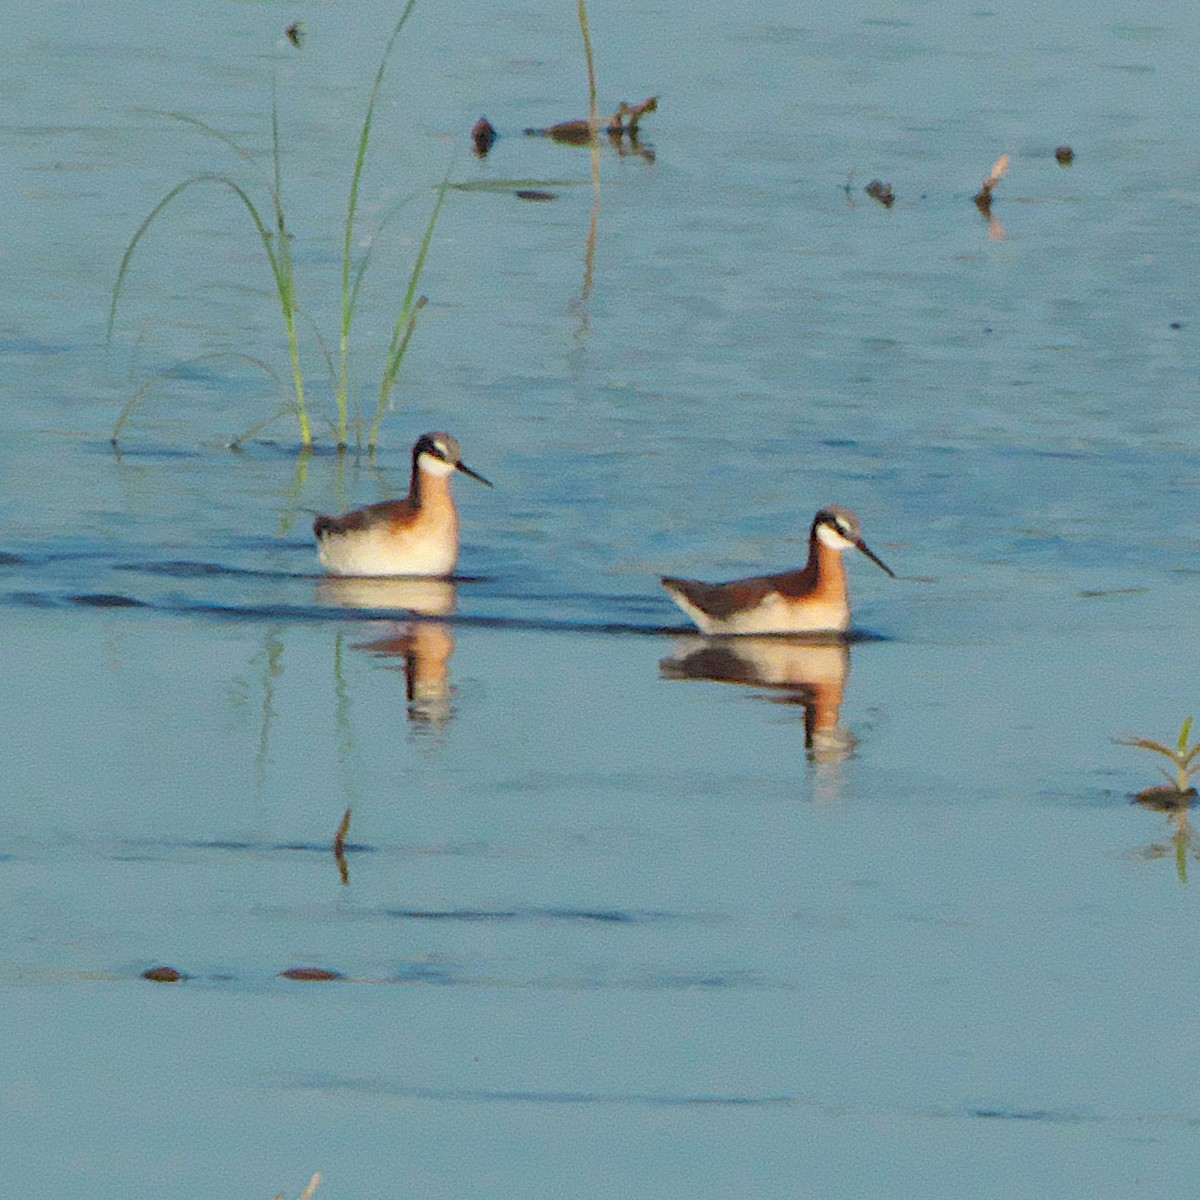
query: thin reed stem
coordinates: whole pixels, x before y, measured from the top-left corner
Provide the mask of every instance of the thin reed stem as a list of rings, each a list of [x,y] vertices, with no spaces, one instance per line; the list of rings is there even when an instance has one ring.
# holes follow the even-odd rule
[[[589,81],[589,124],[591,137],[594,143],[598,137],[599,123],[599,114],[597,96],[596,75],[585,0],[578,0],[578,15],[582,34]]]
[[[346,446],[349,434],[349,344],[354,312],[366,264],[365,259],[356,273],[353,262],[353,237],[359,190],[367,152],[374,115],[389,58],[401,32],[415,7],[416,0],[408,0],[388,40],[375,77],[358,143],[348,200],[343,242],[342,285],[342,304],[339,355],[340,366],[337,396],[339,445]]]
[[[425,297],[416,298],[417,290],[434,233],[450,184],[454,163],[453,157],[439,188],[437,199],[425,231],[388,347],[375,420],[368,435],[368,449],[373,451],[377,443],[379,431],[401,366],[415,328],[417,317],[426,303]]]
[[[313,444],[310,420],[308,416],[295,320],[297,304],[294,268],[291,253],[291,236],[287,229],[282,202],[282,178],[277,97],[272,87],[272,145],[274,172],[274,187],[270,190],[274,204],[277,245],[275,257],[277,286],[287,335],[301,441],[305,449]]]

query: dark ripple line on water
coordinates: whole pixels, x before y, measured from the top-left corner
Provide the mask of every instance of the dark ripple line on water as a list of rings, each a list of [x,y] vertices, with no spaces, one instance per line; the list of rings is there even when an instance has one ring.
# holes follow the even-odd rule
[[[67,596],[67,602],[75,606],[97,608],[142,608],[153,607],[146,602],[122,594],[108,593],[85,593]]]
[[[67,343],[52,343],[29,337],[8,337],[0,339],[0,355],[19,355],[54,356],[77,350],[78,346]]]
[[[262,578],[283,581],[292,580],[316,582],[337,578],[318,571],[291,571],[238,567],[225,564],[191,560],[170,560],[164,561],[114,563],[112,569],[118,571],[176,578],[238,577]],[[444,582],[455,585],[468,585],[494,582],[495,577],[480,575],[455,575],[443,581],[439,579],[428,582]],[[410,579],[398,577],[401,582],[427,582],[417,577]]]
[[[404,610],[386,609],[351,609],[314,606],[249,606],[185,603],[161,607],[163,611],[237,619],[327,621],[394,621],[398,619],[413,622],[427,621],[468,628],[492,628],[517,631],[584,633],[662,637],[685,635],[696,636],[697,632],[693,625],[643,625],[613,621],[592,621],[457,614],[450,616],[427,617]],[[890,641],[889,637],[864,629],[851,629],[845,636],[833,635],[827,640],[857,642]]]
[[[968,1116],[977,1119],[1040,1122],[1045,1123],[1095,1123],[1107,1119],[1099,1115],[1081,1110],[1025,1109],[1000,1106],[990,1107],[973,1107],[966,1110]]]
[[[613,909],[581,909],[548,907],[498,910],[455,909],[451,910],[397,909],[382,910],[385,916],[399,920],[465,922],[487,922],[552,921],[615,924],[641,924],[679,920],[678,915],[663,912]]]
[[[122,852],[114,856],[119,860],[138,861],[156,861],[161,859],[162,852],[177,851],[208,851],[257,854],[280,853],[296,853],[333,854],[333,838],[324,842],[274,842],[228,839],[137,842],[123,842]],[[376,853],[379,849],[372,845],[346,842],[342,848],[345,854]]]
[[[151,862],[174,861],[175,855],[200,852],[255,855],[296,854],[333,855],[333,840],[331,836],[328,841],[274,841],[228,838],[177,840],[155,839],[123,839],[106,853],[116,861]],[[407,857],[497,858],[506,859],[524,856],[504,847],[484,842],[467,842],[438,845],[396,845],[382,846],[365,843],[348,842],[343,846],[346,854],[375,854]]]
[[[385,621],[430,622],[465,628],[481,628],[556,633],[579,633],[659,637],[698,636],[694,625],[645,625],[616,621],[561,620],[488,615],[427,616],[404,609],[351,608],[313,605],[239,605],[185,600],[153,602],[119,594],[102,593],[59,596],[21,591],[0,595],[0,606],[48,609],[66,606],[109,609],[126,608],[182,616],[195,616],[244,621],[357,623]],[[886,642],[893,640],[889,635],[854,627],[843,635],[809,635],[808,641]]]
[[[284,1085],[295,1089],[333,1092],[350,1091],[362,1094],[444,1102],[544,1104],[559,1105],[620,1105],[646,1107],[775,1107],[794,1106],[800,1102],[797,1096],[785,1094],[755,1096],[751,1095],[621,1093],[539,1090],[446,1089],[404,1085],[383,1080],[357,1077],[313,1074],[296,1078]]]
[[[346,452],[331,443],[316,442],[306,448],[294,443],[256,439],[245,441],[214,441],[191,446],[146,442],[137,440],[121,441],[115,445],[111,440],[92,439],[82,443],[89,452],[114,458],[161,459],[226,457],[257,462],[278,461],[293,463],[303,457],[332,459],[346,456]],[[397,464],[403,465],[411,452],[411,447],[395,450]],[[196,373],[195,378],[206,382],[218,378],[213,372]]]
[[[259,971],[243,978],[226,970],[190,971],[160,963],[136,973],[154,982],[190,982],[198,986],[214,985],[257,992],[281,979],[291,982],[323,982],[336,980],[351,986],[398,986],[429,985],[469,989],[601,992],[605,991],[672,992],[722,991],[742,989],[798,991],[795,983],[763,977],[751,971],[698,971],[644,976],[570,975],[557,974],[548,978],[517,978],[471,973],[462,962],[425,958],[404,963],[385,975],[352,974],[332,966],[297,965],[278,970],[268,967],[269,975]],[[91,970],[79,974],[79,981],[94,982],[98,975]],[[127,972],[119,971],[110,978],[128,978]],[[943,1112],[924,1115],[950,1115]]]

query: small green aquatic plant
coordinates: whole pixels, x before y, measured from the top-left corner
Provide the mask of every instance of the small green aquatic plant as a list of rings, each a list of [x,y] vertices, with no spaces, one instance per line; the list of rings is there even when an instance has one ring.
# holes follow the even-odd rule
[[[1195,790],[1191,785],[1191,781],[1200,771],[1200,740],[1190,745],[1193,718],[1189,716],[1183,723],[1178,740],[1175,745],[1171,746],[1142,737],[1130,736],[1116,739],[1122,744],[1144,749],[1160,755],[1169,760],[1174,768],[1173,773],[1164,767],[1160,769],[1170,785],[1169,789],[1152,789],[1160,793],[1171,790],[1179,797],[1196,796]]]
[[[119,302],[137,246],[160,215],[182,194],[201,184],[216,185],[232,193],[248,213],[266,254],[287,337],[292,383],[292,398],[287,407],[294,411],[303,448],[311,448],[314,438],[301,361],[298,318],[302,316],[291,249],[292,237],[284,211],[278,106],[273,96],[271,116],[273,170],[269,176],[241,143],[222,131],[192,116],[175,112],[163,114],[218,139],[259,172],[271,206],[259,205],[246,187],[227,174],[205,173],[190,177],[169,190],[142,221],[125,249],[113,288],[106,332],[111,343]],[[408,0],[387,41],[373,84],[358,141],[347,202],[342,249],[340,329],[336,361],[318,332],[316,337],[328,367],[336,399],[337,416],[332,431],[340,449],[350,443],[349,356],[351,329],[370,258],[370,248],[355,257],[354,234],[361,180],[369,146],[371,130],[387,66],[400,34],[417,2]],[[367,436],[368,447],[373,449],[419,314],[426,300],[416,294],[432,238],[450,183],[449,171],[440,187],[386,351],[376,414]],[[178,370],[171,367],[138,390],[119,415],[111,439],[115,446],[128,420],[155,384]],[[260,368],[272,378],[278,378],[268,365],[247,355],[234,355]],[[361,440],[361,419],[355,435]]]

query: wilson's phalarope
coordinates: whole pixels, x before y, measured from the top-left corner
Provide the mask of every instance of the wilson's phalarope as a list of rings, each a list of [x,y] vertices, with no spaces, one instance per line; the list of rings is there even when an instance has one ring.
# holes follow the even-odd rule
[[[459,551],[459,521],[451,490],[451,477],[457,470],[491,487],[491,483],[462,462],[459,442],[447,433],[424,434],[413,446],[410,489],[407,498],[373,504],[340,517],[318,516],[313,525],[321,564],[333,574],[349,576],[449,576],[455,569]]]
[[[800,570],[721,583],[709,583],[667,577],[661,584],[705,634],[829,633],[846,631],[850,623],[849,593],[842,553],[851,547],[859,550],[894,578],[894,572],[867,547],[862,537],[860,519],[852,512],[839,506],[829,506],[816,513],[811,530],[808,564]]]

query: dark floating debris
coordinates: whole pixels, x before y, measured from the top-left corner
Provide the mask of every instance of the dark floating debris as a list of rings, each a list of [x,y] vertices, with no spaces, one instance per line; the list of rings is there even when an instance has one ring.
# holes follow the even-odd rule
[[[642,117],[657,110],[657,96],[652,96],[638,104],[632,106],[623,100],[603,129],[613,141],[618,141],[627,136],[635,147],[639,136],[639,128]],[[587,119],[576,119],[541,128],[527,128],[524,133],[529,136],[542,136],[565,144],[586,145],[591,142],[591,126]]]
[[[158,966],[142,972],[142,977],[147,980],[160,983],[178,983],[188,978],[177,970],[168,966]]]
[[[304,23],[300,21],[296,21],[287,27],[285,31],[286,36],[291,44],[297,49],[302,49],[307,36],[307,32]]]
[[[1184,812],[1196,803],[1198,796],[1196,788],[1191,787],[1181,790],[1176,786],[1168,784],[1151,786],[1140,791],[1132,797],[1132,801],[1155,811],[1170,813]]]
[[[556,200],[558,197],[556,193],[532,189],[517,189],[514,194],[517,198],[525,201],[534,202],[544,202]]]
[[[989,174],[982,182],[980,190],[976,193],[973,199],[976,206],[985,218],[990,218],[992,198],[995,188],[1007,172],[1011,160],[1009,154],[1003,154],[994,164]]]
[[[312,967],[293,967],[280,972],[280,977],[288,980],[304,982],[319,982],[340,981],[346,979],[342,973],[322,968]]]
[[[559,123],[545,128],[526,128],[525,132],[526,136],[543,136],[562,143],[576,145],[586,145],[590,140],[590,123],[585,119],[578,119]]]
[[[1173,321],[1169,323],[1169,328],[1173,330],[1181,330],[1183,327],[1183,323],[1179,321]]]
[[[891,208],[895,201],[892,185],[878,180],[872,180],[864,189],[866,194],[887,208]]]
[[[485,116],[481,116],[472,128],[471,133],[473,144],[473,153],[481,159],[486,157],[496,140],[497,132]]]
[[[1068,145],[1060,145],[1055,151],[1055,159],[1059,165],[1065,167],[1069,166],[1073,163],[1075,155],[1073,149]]]

